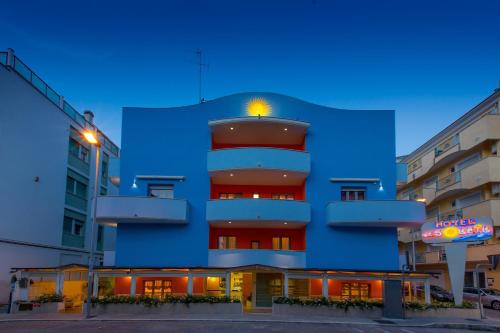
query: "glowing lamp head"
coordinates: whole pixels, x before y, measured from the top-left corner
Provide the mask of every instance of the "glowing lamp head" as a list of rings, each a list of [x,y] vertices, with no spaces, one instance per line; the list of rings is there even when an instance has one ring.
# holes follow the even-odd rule
[[[88,142],[93,145],[98,145],[99,143],[99,142],[95,133],[91,131],[85,131],[83,134],[83,135],[87,142]]]
[[[259,116],[265,117],[263,116],[268,116],[271,114],[272,108],[271,106],[265,99],[261,98],[253,98],[248,102],[246,107],[248,116]]]

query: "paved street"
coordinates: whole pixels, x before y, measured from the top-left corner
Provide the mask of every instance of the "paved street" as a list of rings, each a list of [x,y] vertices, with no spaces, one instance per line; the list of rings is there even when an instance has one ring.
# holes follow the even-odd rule
[[[202,322],[198,321],[194,322],[184,321],[169,322],[163,321],[144,321],[136,322],[124,321],[120,322],[82,321],[62,321],[58,322],[50,321],[33,321],[29,322],[0,322],[0,332],[19,333],[29,333],[38,332],[43,333],[52,332],[56,333],[111,332],[115,333],[128,332],[154,333],[159,332],[193,333],[202,332],[230,333],[275,332],[287,332],[302,333],[317,332],[354,333],[373,332],[377,333],[394,332],[408,333],[427,332],[431,333],[445,332],[449,333],[456,332],[471,332],[464,330],[427,328],[381,326],[375,325],[331,324],[294,324],[261,322]]]

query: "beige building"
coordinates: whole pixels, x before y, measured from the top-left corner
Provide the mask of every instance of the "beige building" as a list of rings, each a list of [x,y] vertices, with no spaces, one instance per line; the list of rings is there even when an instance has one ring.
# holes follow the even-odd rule
[[[410,154],[400,158],[400,163],[406,164],[407,168],[406,182],[398,183],[398,200],[418,200],[426,203],[426,212],[428,221],[487,216],[492,218],[495,228],[495,237],[485,242],[468,246],[465,280],[465,286],[473,286],[477,276],[472,273],[477,264],[488,263],[488,255],[500,254],[500,178],[500,157],[498,151],[500,147],[500,89],[496,89],[495,92]],[[450,284],[447,272],[446,254],[442,247],[433,247],[422,242],[420,232],[407,229],[399,231],[400,253],[407,256],[411,268],[414,256],[417,271],[435,272],[435,278],[432,283],[450,290]],[[478,281],[480,285],[500,289],[500,266],[496,269],[482,268]],[[415,255],[413,255],[412,236],[415,240]]]

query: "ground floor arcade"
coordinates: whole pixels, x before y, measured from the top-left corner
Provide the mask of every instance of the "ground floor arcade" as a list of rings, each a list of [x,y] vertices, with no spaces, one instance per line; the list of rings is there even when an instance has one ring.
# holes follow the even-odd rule
[[[246,310],[271,307],[273,298],[282,296],[304,298],[316,298],[380,300],[384,300],[384,289],[387,281],[401,281],[407,300],[417,300],[430,303],[430,276],[426,274],[391,272],[376,272],[286,269],[258,265],[230,268],[133,268],[101,267],[96,269],[93,281],[93,297],[100,297],[118,295],[164,297],[169,295],[178,296],[187,295],[214,296],[226,296],[240,300]],[[33,300],[43,294],[63,294],[68,307],[78,308],[84,303],[87,284],[87,271],[85,266],[72,265],[48,269],[20,269],[15,272],[17,279],[23,283],[18,283],[12,299],[19,300]],[[414,294],[414,285],[421,285],[422,293]]]

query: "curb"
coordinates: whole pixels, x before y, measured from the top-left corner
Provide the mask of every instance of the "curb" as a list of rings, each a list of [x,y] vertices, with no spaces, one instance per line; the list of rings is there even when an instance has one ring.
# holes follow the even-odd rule
[[[373,322],[332,321],[318,320],[298,320],[268,319],[242,319],[238,318],[232,319],[210,318],[121,318],[101,318],[95,317],[90,319],[80,318],[69,319],[67,318],[55,319],[33,318],[22,318],[0,319],[0,323],[7,322],[71,322],[80,321],[103,322],[159,322],[163,321],[168,322],[180,322],[184,321],[189,322],[210,322],[255,323],[265,323],[296,324],[345,325],[375,326],[390,327],[406,327],[460,329],[495,332],[500,332],[500,325],[486,324],[452,323],[442,323],[434,322],[421,324],[403,323],[388,324]]]

